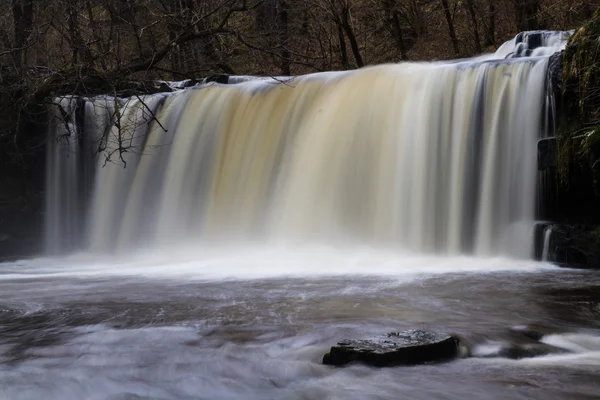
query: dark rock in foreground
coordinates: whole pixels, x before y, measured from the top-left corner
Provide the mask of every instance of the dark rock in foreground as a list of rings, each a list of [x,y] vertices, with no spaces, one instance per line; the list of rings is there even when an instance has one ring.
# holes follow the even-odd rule
[[[382,337],[359,340],[354,339],[341,341],[337,345],[332,347],[330,352],[323,357],[323,364],[338,366],[353,362],[359,362],[373,366],[381,367],[418,364],[443,361],[455,358],[459,355],[459,339],[453,336],[418,330],[410,330],[396,333],[391,333]]]

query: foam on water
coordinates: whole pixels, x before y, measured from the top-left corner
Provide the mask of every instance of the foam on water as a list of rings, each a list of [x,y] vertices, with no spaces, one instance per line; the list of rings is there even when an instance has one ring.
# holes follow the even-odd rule
[[[598,369],[600,366],[600,335],[591,333],[563,333],[559,334],[551,334],[542,337],[541,342],[568,351],[567,353],[557,354],[551,354],[543,356],[529,357],[516,360],[500,357],[495,357],[501,349],[507,346],[507,342],[497,341],[489,341],[475,346],[472,350],[472,354],[477,357],[485,357],[471,361],[475,362],[507,364],[517,365],[525,367],[556,367],[572,369]]]
[[[532,32],[515,37],[494,53],[469,59],[429,63],[404,63],[373,66],[354,71],[317,73],[299,77],[231,78],[232,85],[210,83],[171,94],[128,98],[58,99],[58,103],[82,123],[68,148],[77,156],[74,162],[63,162],[66,145],[50,145],[47,220],[48,251],[59,255],[77,248],[99,254],[127,253],[145,246],[167,250],[191,242],[203,247],[208,242],[260,241],[276,247],[282,242],[304,246],[308,244],[349,245],[403,248],[426,254],[531,258],[533,241],[532,228],[535,217],[536,143],[541,133],[549,55],[563,47],[567,34],[552,32]],[[57,124],[50,139],[65,139],[64,124]]]
[[[555,268],[550,265],[524,260],[515,260],[504,258],[477,258],[466,256],[445,257],[439,256],[426,256],[362,246],[353,248],[320,246],[245,246],[204,248],[179,246],[168,250],[150,250],[126,256],[113,257],[82,253],[59,259],[46,258],[1,264],[0,281],[59,277],[70,278],[111,277],[142,277],[164,279],[218,280],[225,279],[257,279],[287,277],[352,276],[386,276],[409,281],[425,276],[452,273],[482,273],[510,271],[527,273]]]

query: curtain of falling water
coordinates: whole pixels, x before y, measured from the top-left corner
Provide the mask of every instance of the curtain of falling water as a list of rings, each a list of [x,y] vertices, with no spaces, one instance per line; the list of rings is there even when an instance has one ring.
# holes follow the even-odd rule
[[[239,241],[346,243],[357,242],[428,252],[457,253],[467,252],[485,256],[501,254],[530,257],[535,200],[536,143],[540,130],[548,57],[537,49],[540,56],[497,61],[495,54],[451,63],[382,65],[351,72],[308,75],[285,82],[252,80],[232,85],[212,84],[172,94],[120,100],[109,98],[92,99],[86,103],[84,133],[101,150],[96,159],[94,183],[84,222],[89,249],[96,251],[126,251],[135,246],[168,246],[182,242]],[[60,191],[69,190],[66,178],[50,172]],[[504,55],[515,42],[498,50]],[[54,157],[50,162],[55,169],[58,162]]]
[[[355,241],[405,247],[421,251],[459,252],[469,250],[481,255],[508,253],[526,257],[531,247],[528,233],[533,217],[535,185],[535,147],[543,102],[546,58],[520,62],[446,65],[418,64],[386,65],[338,75],[308,76],[283,84],[249,82],[237,85],[204,87],[164,98],[156,96],[143,99],[145,105],[132,103],[125,109],[119,134],[114,127],[108,135],[106,151],[112,154],[109,164],[100,156],[88,229],[91,249],[99,251],[152,243],[166,245],[184,240],[273,240],[334,242]],[[141,123],[146,108],[153,109],[161,123]],[[117,159],[115,151],[124,139],[131,148]]]
[[[46,232],[46,246],[49,253],[58,250],[74,250],[72,244],[79,234],[77,221],[79,218],[77,201],[79,188],[77,176],[78,172],[78,146],[76,120],[77,98],[65,97],[57,100],[55,107],[51,110],[50,117],[46,166],[46,180],[49,190],[47,189],[45,222]]]

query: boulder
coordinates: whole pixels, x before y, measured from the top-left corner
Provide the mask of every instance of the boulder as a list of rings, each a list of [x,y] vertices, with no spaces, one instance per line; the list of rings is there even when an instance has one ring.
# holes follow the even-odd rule
[[[596,269],[600,268],[600,225],[595,225],[558,224],[553,227],[552,235],[550,239],[549,260],[556,263],[560,266],[573,268],[586,269]]]
[[[381,337],[366,339],[350,339],[341,341],[335,346],[323,357],[323,364],[338,366],[353,362],[358,362],[377,367],[383,367],[405,365],[412,365],[450,360],[459,356],[459,339],[455,336],[419,330],[409,330],[407,331],[390,333]]]

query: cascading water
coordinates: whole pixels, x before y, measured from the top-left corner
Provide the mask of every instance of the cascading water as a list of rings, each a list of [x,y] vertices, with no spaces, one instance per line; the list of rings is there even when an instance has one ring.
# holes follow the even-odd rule
[[[548,56],[564,46],[565,33],[538,33],[534,42],[532,34],[521,34],[490,55],[444,63],[408,63],[376,66],[350,72],[313,74],[283,81],[242,79],[234,85],[208,84],[170,94],[128,99],[92,98],[76,111],[84,113],[81,135],[96,152],[93,168],[76,169],[78,164],[65,161],[62,148],[70,146],[77,157],[76,145],[50,145],[48,185],[48,249],[57,253],[66,249],[60,240],[73,225],[65,200],[82,199],[86,212],[75,223],[82,228],[82,247],[101,252],[190,241],[259,241],[363,243],[429,252],[530,256],[532,247],[536,173],[535,157],[544,104]],[[89,196],[75,193],[79,188],[72,183],[91,180]]]
[[[49,134],[46,171],[46,179],[49,184],[46,197],[46,235],[47,247],[51,249],[72,250],[71,244],[78,235],[77,229],[78,225],[77,201],[79,189],[78,180],[78,149],[77,130],[75,118],[76,99],[64,98],[58,101],[49,124]]]
[[[553,229],[553,225],[548,225],[550,226],[545,227],[543,233],[543,244],[541,258],[542,261],[549,261],[550,247],[550,242]]]

